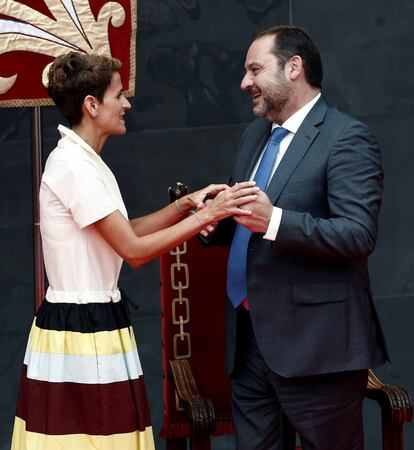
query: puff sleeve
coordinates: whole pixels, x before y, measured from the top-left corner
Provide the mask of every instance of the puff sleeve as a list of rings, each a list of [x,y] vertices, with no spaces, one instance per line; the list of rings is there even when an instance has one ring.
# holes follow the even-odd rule
[[[42,180],[50,189],[59,200],[63,206],[72,216],[79,228],[83,228],[105,217],[118,209],[116,204],[109,191],[99,170],[93,162],[86,159],[79,160],[75,162],[62,159],[56,159],[51,161],[51,165],[45,172]]]

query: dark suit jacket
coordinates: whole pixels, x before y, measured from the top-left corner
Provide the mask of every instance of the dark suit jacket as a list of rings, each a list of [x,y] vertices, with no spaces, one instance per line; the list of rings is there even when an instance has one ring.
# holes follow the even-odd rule
[[[321,98],[306,117],[289,146],[266,191],[272,203],[283,209],[280,227],[275,243],[264,239],[262,234],[253,234],[248,247],[247,279],[251,318],[258,345],[266,362],[273,371],[283,376],[290,377],[371,368],[383,364],[387,357],[383,336],[372,300],[367,264],[367,258],[374,248],[377,234],[377,219],[381,203],[383,174],[378,144],[366,125],[330,107]],[[248,179],[255,163],[270,133],[271,125],[266,119],[257,119],[248,126],[242,138],[236,163],[231,176],[231,183]],[[236,314],[228,301],[227,342],[227,371],[231,372],[234,366],[236,345]],[[225,238],[230,243],[232,237],[231,220],[218,228],[217,240]]]

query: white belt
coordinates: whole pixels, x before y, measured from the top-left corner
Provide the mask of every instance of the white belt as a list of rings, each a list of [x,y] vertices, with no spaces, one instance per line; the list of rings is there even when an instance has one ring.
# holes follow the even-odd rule
[[[121,301],[121,295],[119,289],[117,288],[113,290],[91,291],[58,291],[51,289],[53,288],[48,287],[45,298],[48,302],[55,303],[75,303],[79,304],[94,303],[104,303],[113,302],[115,303]]]

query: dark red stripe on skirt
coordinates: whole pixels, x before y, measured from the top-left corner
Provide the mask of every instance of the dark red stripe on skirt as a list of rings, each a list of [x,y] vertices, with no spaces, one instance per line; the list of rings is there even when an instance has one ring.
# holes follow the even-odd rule
[[[151,424],[149,409],[143,377],[133,380],[104,384],[53,383],[27,379],[27,365],[23,366],[16,416],[26,421],[26,431],[52,435],[71,434],[109,435],[143,430]]]

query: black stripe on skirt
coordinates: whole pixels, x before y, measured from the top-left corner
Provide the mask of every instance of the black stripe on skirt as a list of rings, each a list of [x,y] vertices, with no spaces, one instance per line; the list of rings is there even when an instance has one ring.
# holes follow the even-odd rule
[[[103,331],[111,331],[128,327],[131,325],[130,315],[127,302],[123,299],[118,302],[78,304],[68,303],[52,303],[45,300],[39,309],[36,315],[36,324],[39,328],[60,331],[68,331],[88,333],[93,333]]]

